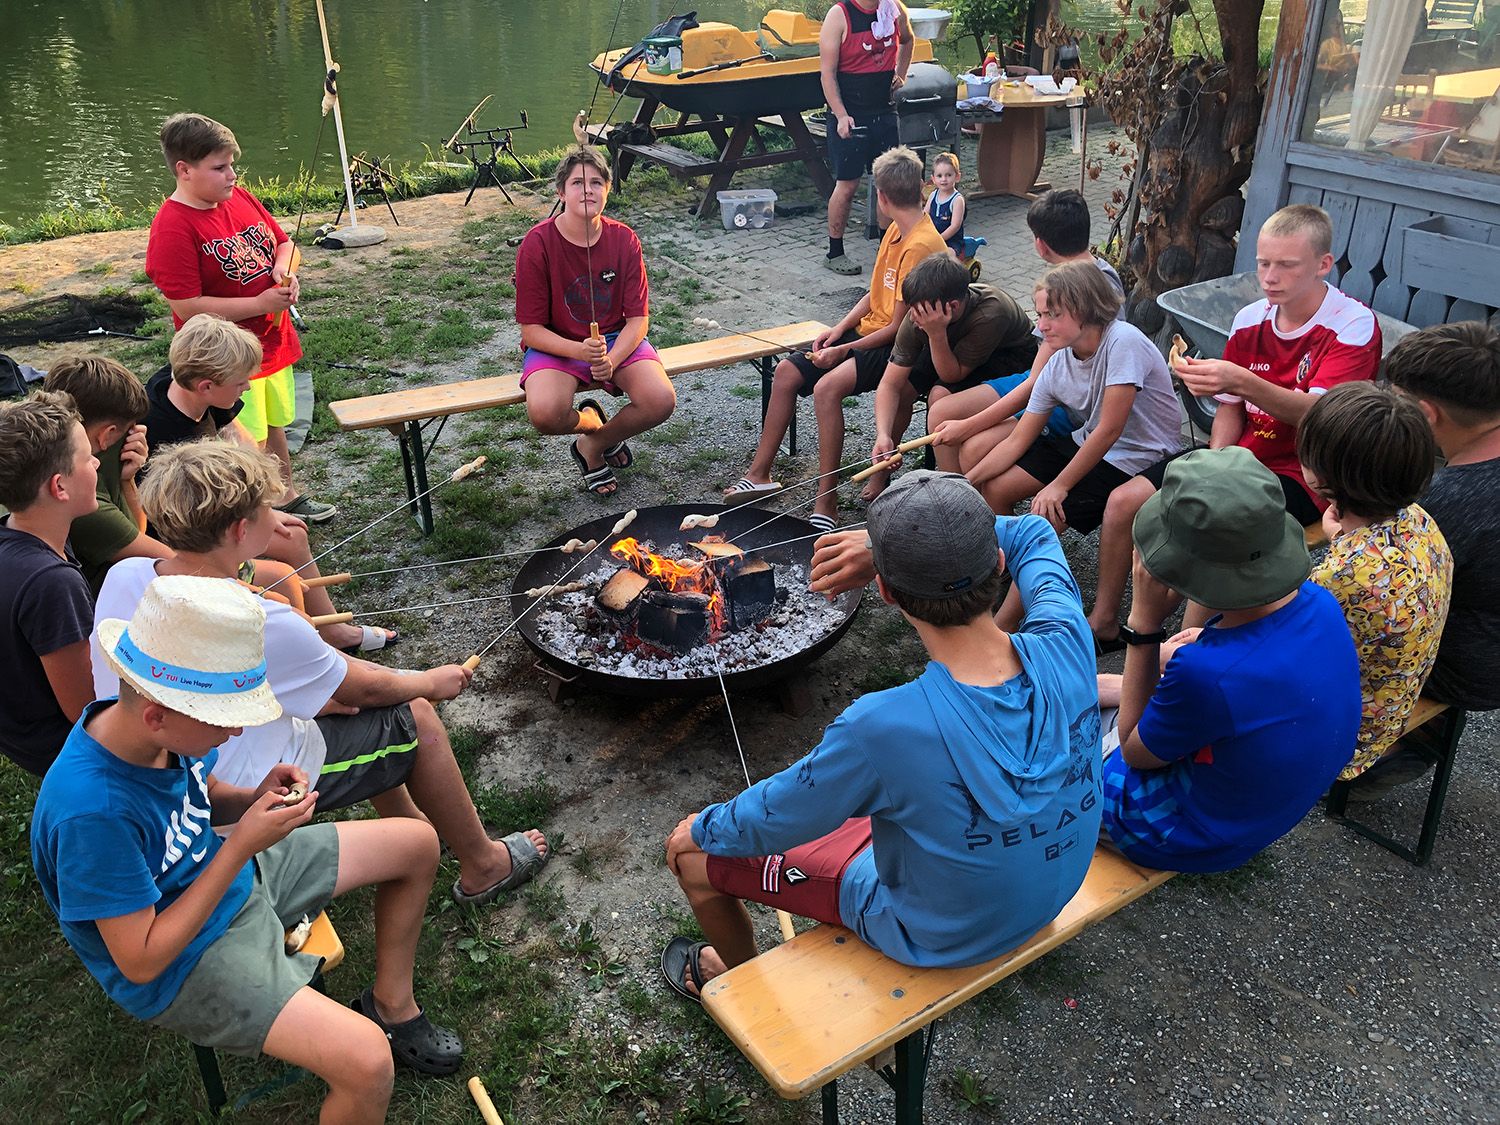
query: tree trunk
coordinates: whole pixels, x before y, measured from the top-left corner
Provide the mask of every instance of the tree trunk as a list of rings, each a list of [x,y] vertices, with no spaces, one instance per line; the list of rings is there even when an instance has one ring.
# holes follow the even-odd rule
[[[1258,30],[1264,0],[1215,0],[1225,61],[1195,60],[1182,72],[1174,94],[1174,104],[1151,135],[1141,194],[1145,218],[1137,228],[1127,257],[1138,278],[1130,299],[1130,320],[1150,336],[1161,330],[1164,316],[1155,299],[1158,294],[1192,283],[1225,275],[1232,269],[1236,249],[1233,240],[1243,208],[1238,192],[1249,175],[1254,139],[1259,123],[1261,95],[1258,88]]]

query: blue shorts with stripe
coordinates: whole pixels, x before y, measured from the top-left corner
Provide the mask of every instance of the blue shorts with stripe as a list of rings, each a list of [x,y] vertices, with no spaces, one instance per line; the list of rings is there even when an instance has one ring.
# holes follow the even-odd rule
[[[418,746],[418,736],[414,717],[408,703],[392,706],[363,708],[357,714],[320,716],[315,721],[327,746],[324,764],[314,786],[318,794],[318,810],[325,811],[350,806],[405,784],[413,769]]]

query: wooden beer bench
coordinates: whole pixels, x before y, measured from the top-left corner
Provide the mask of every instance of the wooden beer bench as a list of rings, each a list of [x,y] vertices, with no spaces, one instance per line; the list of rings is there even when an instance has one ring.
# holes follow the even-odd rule
[[[894,1046],[895,1063],[879,1072],[895,1091],[897,1125],[919,1125],[935,1020],[1170,879],[1174,873],[1139,867],[1108,847],[1098,846],[1084,883],[1058,917],[1016,950],[981,965],[955,969],[913,968],[884,957],[843,927],[821,924],[707,982],[702,1005],[782,1098],[799,1099],[821,1088],[824,1125],[838,1125],[837,1077]]]
[[[448,383],[335,401],[328,406],[342,431],[387,428],[400,442],[406,485],[413,516],[424,535],[434,530],[428,488],[427,459],[450,415],[525,402],[518,374]],[[808,321],[768,329],[753,336],[736,334],[658,350],[669,377],[741,362],[756,362],[761,373],[762,423],[768,407],[775,360],[783,354],[806,346],[829,327],[820,322]],[[796,455],[796,421],[794,413],[790,434],[790,453]],[[424,428],[435,423],[430,439],[424,441]]]

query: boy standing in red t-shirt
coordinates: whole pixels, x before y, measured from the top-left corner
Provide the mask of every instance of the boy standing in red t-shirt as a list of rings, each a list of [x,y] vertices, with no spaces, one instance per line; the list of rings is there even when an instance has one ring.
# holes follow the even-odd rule
[[[154,216],[147,248],[146,271],[171,307],[175,329],[197,313],[211,313],[233,321],[254,334],[262,345],[263,362],[243,400],[245,404],[239,418],[259,444],[281,460],[286,488],[277,509],[317,523],[332,518],[337,508],[300,494],[292,483],[285,427],[295,418],[295,394],[292,365],[303,355],[288,309],[299,299],[299,279],[291,272],[294,245],[258,199],[237,185],[233,163],[241,152],[230,129],[200,114],[173,114],[163,124],[160,136],[164,157],[176,180],[176,189]]]

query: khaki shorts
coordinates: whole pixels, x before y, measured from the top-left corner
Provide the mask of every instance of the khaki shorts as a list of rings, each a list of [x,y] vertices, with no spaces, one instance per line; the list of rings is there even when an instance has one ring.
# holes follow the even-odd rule
[[[285,428],[296,418],[296,400],[293,368],[289,366],[262,378],[255,378],[242,396],[243,407],[237,418],[257,442],[265,443],[269,427]]]
[[[192,1043],[246,1056],[258,1055],[275,1020],[293,996],[309,984],[322,962],[316,955],[284,953],[284,930],[296,924],[304,914],[315,917],[332,897],[337,879],[339,847],[336,824],[316,824],[297,829],[284,839],[256,856],[253,889],[227,931],[207,948],[170,1005],[150,1021],[186,1037]]]

